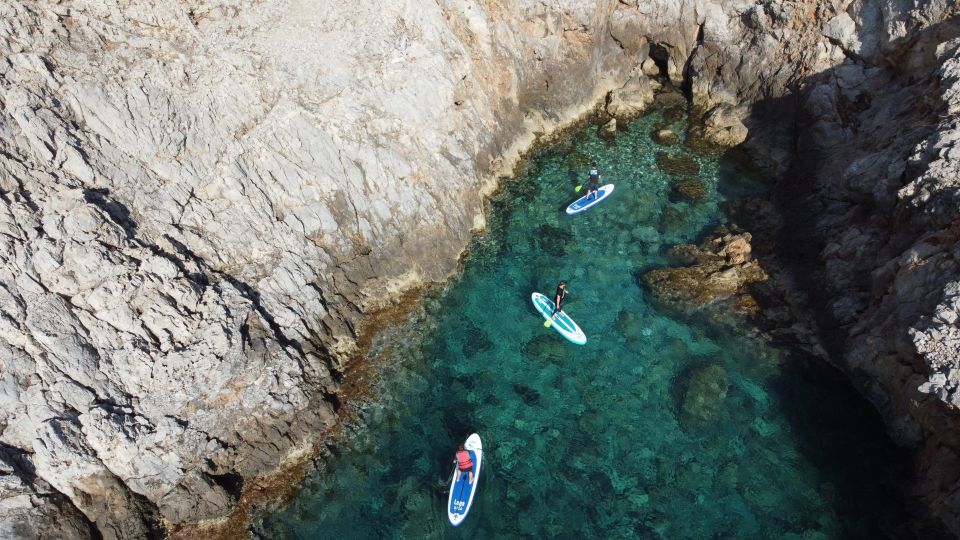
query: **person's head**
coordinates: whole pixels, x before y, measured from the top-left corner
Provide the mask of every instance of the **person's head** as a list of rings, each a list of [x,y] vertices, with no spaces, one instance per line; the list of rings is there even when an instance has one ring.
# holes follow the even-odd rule
[[[598,166],[596,162],[593,162],[592,165],[593,168],[596,168]]]
[[[458,450],[465,450],[465,448],[464,443],[461,442],[458,447]]]
[[[559,287],[564,288],[565,288],[567,283],[566,280],[561,280],[559,283]]]

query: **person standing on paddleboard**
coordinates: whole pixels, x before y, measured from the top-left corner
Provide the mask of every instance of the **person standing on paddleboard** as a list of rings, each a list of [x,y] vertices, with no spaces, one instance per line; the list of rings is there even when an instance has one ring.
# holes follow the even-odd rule
[[[562,309],[562,305],[565,298],[568,293],[566,286],[566,280],[561,280],[558,285],[555,293],[554,302],[555,306],[553,312],[550,316],[555,316]]]
[[[592,200],[598,196],[599,184],[601,176],[599,172],[597,163],[593,162],[589,173],[589,177],[587,181],[587,190],[588,200]]]

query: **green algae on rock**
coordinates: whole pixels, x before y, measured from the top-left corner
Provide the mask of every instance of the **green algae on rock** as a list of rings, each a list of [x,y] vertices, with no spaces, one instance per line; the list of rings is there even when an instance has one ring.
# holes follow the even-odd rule
[[[684,178],[672,184],[672,191],[671,195],[676,194],[680,199],[695,203],[706,201],[708,197],[707,189],[704,183],[698,179],[694,178]]]
[[[686,428],[699,428],[716,419],[730,388],[725,368],[721,365],[716,363],[708,363],[691,368],[688,373],[689,379],[681,382],[683,395],[681,406],[680,422]]]
[[[656,157],[657,163],[662,170],[668,174],[678,177],[696,177],[700,172],[700,166],[696,159],[692,156],[684,154],[672,154],[664,152],[659,152]]]

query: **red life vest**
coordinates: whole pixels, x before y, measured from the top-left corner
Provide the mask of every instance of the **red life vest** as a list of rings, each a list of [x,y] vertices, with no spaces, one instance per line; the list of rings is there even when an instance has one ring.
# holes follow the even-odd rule
[[[468,452],[464,450],[459,450],[456,455],[458,463],[459,469],[463,471],[469,470],[473,468],[473,463]]]

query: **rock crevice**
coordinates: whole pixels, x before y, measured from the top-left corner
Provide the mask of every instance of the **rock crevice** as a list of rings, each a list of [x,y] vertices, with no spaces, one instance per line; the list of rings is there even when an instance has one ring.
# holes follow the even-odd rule
[[[199,1],[160,6],[147,2],[0,2],[0,426],[0,526],[28,538],[57,522],[63,537],[131,537],[229,514],[244,483],[314,444],[315,435],[335,423],[342,371],[356,347],[361,319],[418,286],[448,277],[473,232],[484,227],[483,198],[537,136],[565,126],[600,104],[614,120],[642,114],[661,84],[684,89],[707,142],[744,147],[782,181],[787,218],[811,227],[798,244],[829,286],[819,304],[825,331],[836,326],[835,356],[904,442],[929,446],[922,478],[949,475],[950,481],[918,488],[952,530],[960,531],[953,461],[958,445],[943,434],[956,425],[950,286],[955,270],[957,79],[955,5],[933,1],[909,8],[888,1],[642,2],[564,0],[550,4],[473,1],[348,3]],[[696,197],[696,185],[682,185],[677,196]]]

